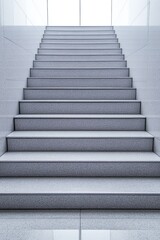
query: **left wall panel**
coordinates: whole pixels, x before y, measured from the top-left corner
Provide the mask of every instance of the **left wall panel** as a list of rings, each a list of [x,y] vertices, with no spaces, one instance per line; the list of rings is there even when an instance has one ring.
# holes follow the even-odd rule
[[[36,52],[42,37],[46,23],[46,0],[0,0],[0,156],[7,150],[6,141],[6,136],[14,130],[13,121],[14,116],[19,113],[18,102],[20,100],[23,98],[23,89],[26,85],[26,81],[29,74],[30,67],[32,67],[32,63]]]

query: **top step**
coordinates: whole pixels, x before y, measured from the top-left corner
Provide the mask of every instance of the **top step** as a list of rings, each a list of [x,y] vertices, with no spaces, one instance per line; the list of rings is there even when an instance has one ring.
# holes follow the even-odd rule
[[[45,34],[43,35],[43,39],[61,39],[66,40],[71,39],[69,40],[73,39],[71,40],[75,39],[74,40],[76,39],[81,40],[87,39],[94,40],[103,40],[107,39],[106,40],[110,39],[117,38],[117,35],[115,34],[102,34],[98,33],[100,34],[87,34],[89,35],[85,34],[84,35],[80,34],[76,34],[76,35],[74,34],[70,35],[72,34],[67,35],[69,34],[57,34],[59,35],[55,34]]]
[[[73,36],[75,35],[82,36],[86,35],[86,36],[90,35],[88,36],[100,35],[104,36],[112,34],[115,34],[115,31],[114,30],[100,31],[63,31],[49,30],[45,30],[44,33],[46,35],[57,35],[55,36],[64,35],[64,36],[69,35]]]
[[[71,30],[78,31],[85,30],[83,31],[87,30],[85,31],[92,30],[98,30],[96,31],[101,30],[111,30],[114,28],[111,26],[48,26],[47,25],[46,30],[61,30],[59,31],[63,30],[66,31]]]
[[[97,35],[102,34],[100,35],[105,34],[114,34],[115,32],[115,30],[90,30],[89,31],[87,30],[88,31],[82,30],[70,30],[66,31],[62,30],[45,30],[44,33],[46,34],[65,35],[93,35],[93,34]]]

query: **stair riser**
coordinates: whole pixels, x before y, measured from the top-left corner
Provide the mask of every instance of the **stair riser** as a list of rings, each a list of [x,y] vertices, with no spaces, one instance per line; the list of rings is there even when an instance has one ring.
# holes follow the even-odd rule
[[[41,43],[40,46],[40,48],[53,49],[51,48],[58,49],[69,49],[73,48],[80,49],[100,49],[109,48],[107,49],[112,48],[120,48],[120,44],[119,43],[115,43],[101,44],[74,44],[76,45],[70,44],[55,44],[49,43],[51,44],[45,43]]]
[[[111,194],[73,194],[46,194],[19,194],[15,194],[9,193],[11,194],[1,194],[0,199],[0,209],[32,209],[30,210],[37,209],[77,209],[125,209],[123,210],[130,209],[134,209],[138,210],[147,209],[160,209],[160,198],[159,194]]]
[[[91,39],[86,40],[88,39],[80,39],[82,40],[77,39],[71,40],[73,39],[67,39],[69,40],[65,39],[64,40],[62,39],[42,39],[42,43],[46,43],[59,44],[71,44],[73,46],[79,44],[100,44],[113,43],[117,43],[118,41],[118,39],[116,38],[112,38],[114,39],[104,39],[106,40],[100,39],[99,40],[93,39],[89,40]]]
[[[65,31],[72,30],[76,31],[80,31],[84,30],[82,31],[95,30],[99,31],[104,30],[113,30],[113,27],[111,26],[97,26],[99,27],[95,26],[64,26],[66,27],[60,26],[48,26],[47,25],[46,30],[59,30],[63,31],[61,30]]]
[[[131,87],[132,85],[132,79],[128,78],[120,79],[119,78],[115,79],[100,79],[80,78],[82,79],[77,78],[69,79],[71,78],[65,79],[61,78],[57,79],[38,78],[40,79],[34,78],[28,78],[28,87]]]
[[[75,151],[111,151],[124,151],[141,151],[148,152],[153,150],[153,139],[151,138],[146,139],[146,138],[111,138],[56,138],[34,138],[34,134],[32,138],[8,138],[7,142],[8,150],[9,151]]]
[[[54,89],[56,90],[50,89],[43,90],[39,89],[35,90],[28,89],[24,89],[24,99],[29,100],[135,100],[136,98],[136,91],[135,89],[125,90],[101,90],[88,90],[90,89],[84,90],[75,90],[77,89],[69,90],[62,90]]]
[[[60,77],[80,77],[84,78],[91,77],[103,78],[112,77],[129,77],[129,71],[126,67],[126,69],[121,68],[117,69],[93,69],[84,69],[86,68],[78,69],[60,69],[39,69],[33,68],[35,69],[31,69],[31,73],[30,76],[33,77],[49,77],[53,78]]]
[[[123,68],[127,66],[127,63],[124,61],[110,61],[98,62],[94,61],[90,62],[82,61],[77,62],[73,61],[71,62],[67,61],[65,62],[61,61],[57,62],[46,62],[48,61],[39,62],[35,61],[33,64],[33,67],[40,67],[38,68],[45,67],[63,67],[61,68],[70,67],[101,67],[114,67]]]
[[[77,119],[72,118],[68,119],[57,118],[55,119],[51,119],[43,118],[45,119],[35,118],[29,118],[31,119],[26,118],[26,119],[17,118],[14,120],[15,130],[16,131],[57,131],[61,130],[66,131],[70,131],[74,130],[81,131],[130,131],[144,131],[145,129],[145,119],[121,119],[123,118],[115,119],[116,118],[108,119],[81,119],[83,118]]]
[[[37,103],[31,102],[21,102],[20,105],[20,113],[25,114],[140,114],[141,108],[140,102],[135,102],[131,103],[127,102],[117,103],[112,102],[106,103],[88,103],[86,102],[82,103],[74,102],[76,103],[58,102],[41,102]]]
[[[44,31],[45,36],[46,35],[51,35],[49,34],[56,35],[81,35],[79,36],[83,35],[81,36],[86,35],[100,35],[115,34],[115,30],[97,30],[99,31],[95,30],[83,31],[84,30],[80,31],[81,30],[77,31],[71,30],[66,31],[56,30],[50,30],[48,29]]]
[[[122,54],[122,50],[120,49],[38,49],[38,53],[41,54],[65,54],[63,55],[68,54],[100,54],[98,55],[103,54]]]
[[[43,61],[115,61],[124,60],[124,56],[122,55],[104,55],[62,55],[64,54],[58,55],[39,55],[37,54],[35,58],[36,60]]]
[[[43,35],[43,39],[60,39],[62,40],[67,39],[72,39],[70,40],[77,39],[81,40],[85,39],[89,39],[91,40],[94,39],[98,39],[102,40],[109,39],[117,38],[117,35],[115,34],[99,35],[98,34],[96,35],[57,35],[53,34],[55,35],[51,34],[53,35]]]
[[[19,162],[1,162],[0,177],[159,177],[159,163],[145,163],[147,162],[142,163],[132,162],[134,163],[114,162],[114,161],[106,163],[107,162],[64,162],[56,162],[52,163],[48,162],[44,159],[44,161],[38,162],[34,162],[34,158],[32,162],[27,161],[23,163]]]

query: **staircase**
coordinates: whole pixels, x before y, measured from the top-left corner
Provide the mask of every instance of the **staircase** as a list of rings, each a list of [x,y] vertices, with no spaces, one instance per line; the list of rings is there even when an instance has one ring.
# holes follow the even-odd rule
[[[28,84],[24,91],[24,100],[19,102],[19,115],[15,116],[14,121],[15,131],[7,136],[8,151],[0,159],[0,209],[88,209],[92,208],[101,209],[160,209],[160,159],[153,151],[153,136],[146,132],[146,119],[141,113],[141,102],[136,99],[136,90],[132,85],[132,79],[114,29],[110,27],[47,27],[45,31],[28,79]]]

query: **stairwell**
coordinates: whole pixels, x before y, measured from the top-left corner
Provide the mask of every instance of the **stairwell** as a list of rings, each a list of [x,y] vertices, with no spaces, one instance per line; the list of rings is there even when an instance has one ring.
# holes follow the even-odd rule
[[[0,159],[0,209],[112,209],[160,209],[160,203],[160,158],[153,152],[154,138],[146,130],[146,118],[141,113],[141,102],[136,99],[136,90],[133,86],[128,67],[115,31],[112,27],[47,27],[44,34],[30,72],[30,76],[27,80],[27,86],[24,90],[24,99],[19,102],[19,115],[15,116],[14,121],[15,131],[7,136],[8,151]]]

